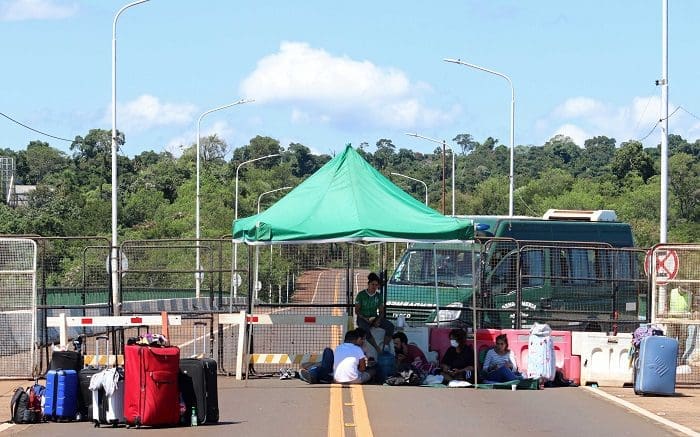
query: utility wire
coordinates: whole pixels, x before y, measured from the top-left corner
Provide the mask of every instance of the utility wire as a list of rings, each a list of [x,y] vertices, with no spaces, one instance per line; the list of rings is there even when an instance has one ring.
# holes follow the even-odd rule
[[[700,117],[699,117],[696,115],[685,109],[684,107],[680,106],[678,107],[688,114],[696,119],[700,120]]]
[[[72,143],[74,141],[72,140],[63,138],[46,133],[33,128],[20,122],[1,112],[0,111],[0,115],[21,126],[25,128],[35,132],[55,139]]]

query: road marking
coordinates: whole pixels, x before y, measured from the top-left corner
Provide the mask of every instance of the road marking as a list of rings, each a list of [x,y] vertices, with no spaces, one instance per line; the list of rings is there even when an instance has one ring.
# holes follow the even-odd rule
[[[700,436],[700,433],[697,432],[689,428],[659,416],[632,403],[614,396],[596,388],[585,386],[584,389],[606,399],[617,403],[641,415],[658,422],[682,433],[691,436]]]
[[[311,302],[313,304],[315,300],[319,288],[319,284],[322,276],[324,272],[320,272],[317,279],[316,285],[314,289],[314,293],[312,297]]]
[[[332,347],[334,348],[337,346],[336,341],[343,333],[341,331],[339,325],[332,325],[331,330],[331,342],[333,343]],[[340,286],[340,280],[343,276],[339,273],[336,273],[334,288],[334,292],[333,303],[337,303]],[[341,312],[339,308],[336,307],[332,309],[332,313],[335,317],[341,315]]]
[[[345,433],[344,427],[342,393],[342,385],[336,384],[332,384],[330,387],[330,396],[328,422],[328,437],[344,437]]]
[[[351,385],[351,398],[353,402],[353,413],[354,423],[356,430],[356,435],[366,437],[373,437],[373,433],[371,428],[366,405],[363,393],[363,389],[362,385]]]

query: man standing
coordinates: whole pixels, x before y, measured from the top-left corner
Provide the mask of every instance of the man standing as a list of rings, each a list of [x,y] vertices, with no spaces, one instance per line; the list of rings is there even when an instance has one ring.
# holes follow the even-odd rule
[[[385,331],[384,340],[385,347],[391,340],[394,330],[393,324],[385,318],[385,311],[383,297],[379,291],[380,283],[380,279],[377,274],[372,272],[368,276],[368,287],[357,294],[355,302],[355,311],[357,315],[357,326],[367,331],[368,335],[367,340],[381,353],[381,349],[376,343],[371,331],[371,327],[380,327]]]
[[[369,382],[373,375],[367,371],[367,360],[361,347],[362,339],[354,329],[346,333],[344,339],[344,343],[336,347],[334,354],[334,380],[336,383],[351,384],[363,384]]]

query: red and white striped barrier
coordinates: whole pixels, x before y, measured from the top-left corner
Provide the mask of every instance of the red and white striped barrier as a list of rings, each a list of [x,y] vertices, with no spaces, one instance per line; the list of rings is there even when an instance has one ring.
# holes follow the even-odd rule
[[[129,316],[96,316],[92,317],[88,316],[82,317],[73,316],[67,317],[64,312],[57,317],[47,317],[47,327],[52,327],[59,328],[60,341],[60,345],[66,347],[68,342],[68,336],[67,332],[69,327],[127,327],[163,325],[165,315]],[[84,364],[88,366],[93,365],[123,365],[123,355],[108,355],[86,355],[84,358]],[[180,315],[167,315],[167,325],[173,325],[178,326],[182,324],[182,320]]]
[[[317,353],[290,355],[285,353],[253,354],[247,357],[245,345],[245,325],[293,325],[342,326],[344,330],[349,324],[351,320],[348,316],[316,315],[311,316],[307,315],[285,314],[274,313],[270,314],[247,314],[242,311],[236,314],[219,314],[219,324],[226,325],[238,325],[239,329],[236,362],[236,379],[240,380],[242,376],[243,361],[254,364],[300,364],[306,360],[320,357]]]

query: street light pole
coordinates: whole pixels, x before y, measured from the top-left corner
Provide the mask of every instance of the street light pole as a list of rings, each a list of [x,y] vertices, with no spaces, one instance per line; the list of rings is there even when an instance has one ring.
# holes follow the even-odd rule
[[[452,156],[452,216],[455,216],[455,180],[456,176],[455,161],[455,154],[454,149],[443,140],[442,141],[435,139],[423,136],[416,133],[406,133],[406,135],[413,137],[419,138],[439,144],[443,144],[443,158],[444,154],[445,147],[449,148],[451,152]],[[444,168],[444,157],[443,159],[443,170]],[[444,180],[444,172],[443,174],[443,182]]]
[[[514,190],[514,122],[515,100],[514,86],[510,78],[504,74],[473,64],[457,59],[442,59],[446,62],[458,64],[482,71],[504,78],[509,83],[511,90],[510,121],[510,158],[509,181],[509,216],[513,216],[514,212],[514,200],[513,196]]]
[[[112,105],[112,122],[111,145],[111,183],[112,187],[111,202],[111,245],[110,258],[112,289],[112,295],[113,313],[115,316],[120,314],[119,299],[119,284],[120,276],[118,270],[118,233],[117,224],[118,216],[117,212],[118,186],[117,161],[117,129],[116,122],[117,118],[116,97],[116,27],[119,16],[127,9],[150,0],[139,0],[130,3],[124,6],[116,13],[113,21],[112,34]]]
[[[427,184],[423,181],[419,179],[415,178],[399,173],[395,172],[391,172],[391,175],[399,176],[411,180],[421,183],[424,187],[425,191],[425,204],[427,207],[428,203],[428,191]]]
[[[197,122],[197,141],[196,145],[197,149],[196,162],[196,202],[195,206],[196,234],[196,262],[195,267],[196,269],[195,276],[196,299],[200,297],[202,275],[200,261],[200,158],[201,152],[200,139],[200,127],[203,117],[211,113],[234,106],[254,101],[251,99],[240,99],[235,102],[212,109],[209,110],[201,114]]]
[[[239,172],[242,166],[253,162],[281,155],[277,153],[260,157],[245,161],[239,164],[236,169],[235,182],[235,190],[234,221],[238,219],[238,190]],[[234,241],[233,270],[231,279],[233,284],[230,306],[232,308],[234,299],[237,298],[238,285],[238,281],[235,276],[237,268],[237,251],[238,243]]]
[[[255,293],[254,295],[257,300],[258,294],[259,268],[259,247],[260,246],[256,245],[255,250],[255,268],[254,281]],[[287,190],[293,188],[290,186],[284,187],[268,191],[262,193],[258,196],[257,205],[257,214],[260,214],[260,205],[262,197],[268,194],[284,190]]]

